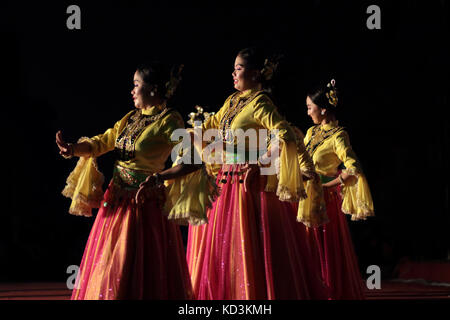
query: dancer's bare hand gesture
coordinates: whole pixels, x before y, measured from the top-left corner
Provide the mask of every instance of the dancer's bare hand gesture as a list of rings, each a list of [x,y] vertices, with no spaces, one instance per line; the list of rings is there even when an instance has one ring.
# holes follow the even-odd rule
[[[69,143],[67,143],[62,139],[62,135],[61,130],[56,133],[56,143],[60,151],[58,152],[65,158],[70,158],[74,155],[73,152],[73,145]]]
[[[146,180],[139,185],[139,189],[136,194],[135,199],[137,205],[142,205],[145,201],[146,198],[150,196],[152,192],[157,186],[157,177],[153,175],[151,175],[146,178]]]

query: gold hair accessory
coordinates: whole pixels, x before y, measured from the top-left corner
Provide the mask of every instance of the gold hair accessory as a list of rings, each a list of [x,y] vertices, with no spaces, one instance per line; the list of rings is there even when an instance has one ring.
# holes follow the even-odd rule
[[[333,79],[327,84],[327,88],[331,89],[328,91],[330,92],[326,92],[326,97],[328,98],[328,102],[333,106],[336,107],[338,103],[338,99],[337,97],[335,85],[335,80]]]
[[[184,65],[182,64],[177,67],[176,66],[172,67],[169,81],[165,84],[167,89],[166,94],[166,98],[169,99],[173,96],[182,78],[181,75],[182,69],[183,71]]]
[[[195,122],[198,121],[204,122],[208,120],[209,118],[215,114],[214,112],[208,113],[209,112],[204,112],[203,108],[197,105],[195,107],[197,111],[198,112],[191,112],[189,115],[190,120],[187,121],[187,123],[193,127],[195,126]]]
[[[266,59],[265,58],[264,66],[260,72],[262,78],[266,81],[270,81],[273,77],[274,73],[276,70],[282,57],[282,55],[276,55],[270,58]]]

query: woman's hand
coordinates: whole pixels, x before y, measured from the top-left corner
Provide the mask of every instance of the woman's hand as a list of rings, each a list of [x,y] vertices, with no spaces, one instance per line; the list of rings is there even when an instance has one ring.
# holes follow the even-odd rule
[[[151,175],[147,177],[145,181],[141,183],[135,197],[136,204],[141,205],[144,203],[146,198],[150,195],[152,190],[154,190],[157,186],[157,177],[153,175]]]
[[[65,158],[69,158],[73,157],[74,153],[73,152],[73,145],[65,142],[62,138],[62,134],[59,130],[56,134],[56,143],[59,149],[59,153]]]
[[[251,184],[254,183],[255,179],[256,176],[256,179],[259,175],[259,166],[255,164],[251,164],[247,163],[245,165],[240,168],[244,170],[245,170],[244,185],[244,191],[246,192],[248,191]]]

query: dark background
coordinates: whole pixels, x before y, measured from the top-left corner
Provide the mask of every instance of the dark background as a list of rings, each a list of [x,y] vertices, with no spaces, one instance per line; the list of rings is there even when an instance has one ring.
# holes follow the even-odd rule
[[[236,53],[241,49],[253,45],[263,46],[268,52],[281,52],[285,54],[275,98],[282,112],[305,132],[312,123],[306,114],[305,97],[307,89],[319,81],[325,82],[334,77],[341,92],[340,123],[348,128],[352,144],[362,164],[370,185],[375,205],[376,217],[362,222],[351,222],[350,225],[363,276],[368,265],[380,265],[384,278],[395,277],[394,267],[402,259],[422,261],[448,259],[450,217],[448,203],[449,122],[447,118],[449,89],[448,1],[296,1],[296,7],[279,1],[245,4],[236,1],[221,5],[216,3],[184,2],[183,6],[168,2],[125,2],[121,4],[72,2],[62,1],[58,4],[17,2],[2,3],[1,12],[2,142],[1,172],[3,185],[0,206],[0,281],[66,281],[68,265],[79,265],[93,219],[68,215],[70,200],[60,195],[67,177],[77,162],[59,157],[54,134],[61,129],[66,140],[74,143],[80,136],[91,136],[104,132],[131,109],[132,76],[139,61],[145,58],[185,63],[184,81],[178,91],[175,104],[184,117],[199,103],[216,112],[233,89],[231,74]],[[381,7],[381,30],[368,30],[366,7],[375,3]],[[81,7],[81,30],[68,30],[66,8],[73,3]],[[98,160],[107,181],[111,178],[114,157],[106,155]]]

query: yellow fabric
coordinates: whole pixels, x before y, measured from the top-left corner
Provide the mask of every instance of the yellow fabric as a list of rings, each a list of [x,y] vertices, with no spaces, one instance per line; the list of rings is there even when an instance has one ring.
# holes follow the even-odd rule
[[[180,224],[184,224],[199,225],[207,223],[206,210],[211,207],[215,199],[218,195],[218,189],[213,176],[209,175],[204,165],[202,168],[183,177],[177,179],[165,181],[167,200],[164,210],[171,220],[175,220]],[[197,160],[200,159],[199,152],[201,152],[201,145],[199,150],[194,147],[194,138],[193,129],[188,129],[191,139],[191,143],[188,148],[179,152],[177,158],[173,163],[173,167],[182,163],[183,156],[187,154],[191,155],[190,159],[191,163],[196,157],[194,154],[197,153]]]
[[[99,208],[103,195],[102,187],[104,180],[104,176],[98,169],[96,161],[96,158],[89,158],[81,157],[78,161],[75,168],[71,173],[67,179],[65,189],[61,192],[64,196],[72,199],[69,211],[70,214],[84,216],[88,217],[92,216],[92,208]],[[81,138],[79,142],[88,140],[88,138]]]
[[[158,120],[147,126],[137,138],[135,144],[135,158],[127,161],[118,161],[119,165],[130,169],[141,170],[145,170],[153,172],[159,172],[164,169],[165,163],[173,147],[177,142],[171,141],[170,136],[175,129],[184,128],[184,123],[180,113],[173,111],[168,113]],[[107,152],[114,150],[116,140],[118,136],[126,126],[129,117],[133,111],[126,115],[111,128],[105,131],[105,133],[95,136],[91,138],[91,144],[92,152],[90,156],[97,157]],[[161,108],[156,106],[143,111],[143,114],[152,115],[159,113]]]
[[[171,111],[158,120],[147,126],[137,138],[135,144],[135,158],[127,161],[117,161],[117,165],[134,170],[140,170],[152,173],[160,172],[164,169],[166,160],[170,156],[172,149],[178,142],[170,140],[174,129],[184,128],[184,123],[180,114],[175,111]],[[206,221],[206,208],[210,203],[209,198],[213,196],[214,190],[208,182],[209,177],[203,169],[186,176],[177,179],[170,184],[178,189],[177,193],[170,187],[166,189],[167,202],[165,206],[169,219],[175,219],[179,222],[192,221],[198,224]],[[84,140],[90,144],[92,157],[80,159],[74,171],[70,174],[67,185],[63,194],[73,199],[71,207],[81,199],[90,199],[94,197],[97,201],[99,195],[104,196],[97,188],[94,193],[92,186],[98,186],[99,182],[98,178],[101,173],[97,169],[95,159],[99,156],[113,150],[118,136],[126,126],[128,119],[134,110],[128,113],[111,128],[104,133]],[[154,107],[142,111],[143,114],[150,115],[158,114],[162,107]],[[83,213],[90,212],[86,206],[85,200]],[[78,214],[78,210],[70,209],[70,213]],[[193,198],[188,201],[188,195]],[[189,202],[183,204],[183,200]],[[99,206],[91,206],[94,208]]]
[[[312,158],[317,173],[327,176],[337,176],[338,168],[342,162],[346,168],[343,172],[353,175],[357,178],[355,184],[347,183],[342,189],[342,196],[343,200],[342,209],[344,213],[352,215],[352,220],[360,220],[374,215],[374,209],[373,202],[369,186],[356,155],[351,146],[348,134],[345,130],[341,130],[324,141],[313,153]],[[338,121],[323,125],[319,125],[322,130],[329,130],[338,126]],[[304,142],[306,144],[311,138],[312,133],[314,126],[308,129]]]
[[[202,159],[205,166],[206,172],[211,176],[217,177],[218,174],[222,166],[221,164],[216,164],[213,160],[215,157],[215,152],[214,150],[208,155],[209,159],[208,159],[203,151],[208,144],[203,138],[202,133],[204,132],[202,128],[188,128],[187,130],[190,134],[191,138],[191,142],[193,142],[188,151],[192,150],[194,152],[198,155],[198,159]],[[195,142],[201,142],[199,143],[194,143]],[[194,159],[193,153],[192,158]],[[176,160],[179,161],[179,158]],[[195,148],[191,147],[195,146]]]
[[[352,172],[351,170],[344,170],[342,171],[356,176],[357,180],[355,184],[351,185],[346,185],[342,187],[342,196],[343,200],[342,207],[342,211],[347,214],[351,214],[351,220],[364,220],[370,216],[374,216],[374,207],[369,185],[365,176],[361,173]]]
[[[134,110],[128,113],[120,120],[115,123],[113,127],[108,129],[102,134],[97,135],[91,138],[89,142],[91,149],[91,157],[95,158],[108,152],[114,149],[115,142],[118,135],[125,127],[128,119],[131,114],[132,114]]]
[[[218,190],[213,177],[207,174],[205,167],[201,167],[203,168],[178,179],[166,181],[166,189],[167,201],[164,209],[170,219],[175,221],[180,224],[190,224],[195,226],[207,223],[206,210],[211,207],[215,199],[218,195]]]
[[[220,121],[224,115],[227,110],[228,109],[224,106],[229,106],[231,98],[234,95],[230,95],[226,100],[224,103],[223,107],[217,112],[213,115],[209,117],[206,121],[202,123],[202,130],[204,131],[210,129],[215,129],[219,128]]]
[[[235,117],[231,123],[231,130],[241,129],[245,131],[249,129],[266,129],[270,130],[279,129],[278,135],[281,150],[278,165],[279,171],[276,177],[272,176],[268,176],[268,182],[266,186],[266,191],[275,191],[280,200],[285,201],[297,201],[306,196],[298,163],[297,158],[295,138],[295,134],[289,124],[279,113],[276,107],[271,100],[266,94],[259,95],[244,107]],[[220,122],[230,105],[231,96],[226,99],[222,108],[213,116],[208,119],[202,126],[202,130],[213,129],[218,129]],[[255,92],[255,90],[247,90],[239,94],[238,100],[249,96]]]
[[[276,194],[281,201],[285,201],[296,202],[306,198],[307,196],[304,188],[303,181],[298,163],[296,157],[296,146],[295,141],[286,142],[282,140],[281,147],[279,174],[277,175],[278,183]]]
[[[299,167],[300,166],[301,173],[311,178],[308,180],[304,181],[304,186],[307,196],[306,198],[299,201],[297,216],[297,221],[301,222],[309,227],[317,227],[328,222],[328,217],[326,213],[326,206],[323,194],[323,189],[319,178],[315,171],[314,164],[304,145],[304,137],[303,133],[299,128],[292,126],[293,129],[296,135],[296,141]]]

